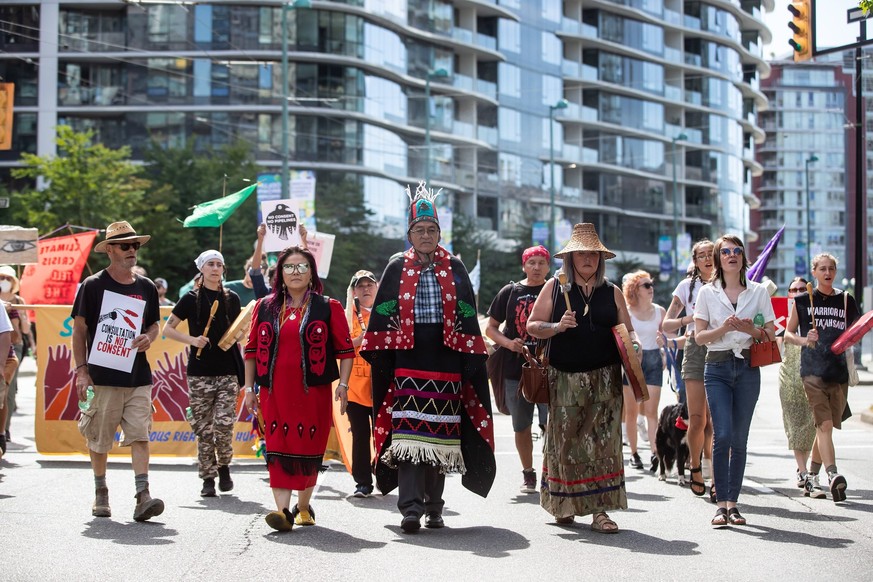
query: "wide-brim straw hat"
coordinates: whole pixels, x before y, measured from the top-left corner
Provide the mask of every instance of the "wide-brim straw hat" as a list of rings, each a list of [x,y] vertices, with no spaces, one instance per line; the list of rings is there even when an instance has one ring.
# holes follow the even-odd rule
[[[98,243],[94,248],[94,252],[106,252],[106,248],[107,244],[121,243],[126,242],[138,242],[143,246],[151,239],[150,235],[138,235],[132,226],[127,221],[113,222],[107,227],[105,240]]]
[[[15,270],[12,266],[5,265],[0,268],[0,274],[8,277],[12,279],[12,287],[10,292],[14,294],[18,293],[20,289],[20,282]]]
[[[590,223],[579,223],[574,226],[571,238],[565,247],[553,256],[557,258],[564,258],[568,253],[584,251],[589,252],[602,252],[604,259],[611,259],[616,257],[616,254],[611,251],[602,244],[595,230],[594,224]]]

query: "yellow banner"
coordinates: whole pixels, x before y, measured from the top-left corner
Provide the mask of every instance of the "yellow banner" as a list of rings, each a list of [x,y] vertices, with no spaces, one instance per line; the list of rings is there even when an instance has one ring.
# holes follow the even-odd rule
[[[79,404],[76,392],[71,346],[73,321],[70,316],[71,306],[37,306],[37,360],[35,434],[37,451],[46,454],[88,453],[85,441],[78,430]],[[150,451],[152,455],[196,457],[196,438],[186,418],[186,410],[189,406],[186,368],[188,346],[159,336],[147,352],[153,376],[152,398],[154,409]],[[234,427],[233,444],[235,456],[253,457],[257,439],[251,432],[252,425],[243,406],[244,396],[241,392],[237,404],[237,420]],[[129,450],[115,447],[109,455],[129,455]],[[162,322],[168,318],[173,308],[161,307]],[[176,328],[187,333],[187,324],[183,322]],[[116,442],[120,441],[120,434],[116,432]]]

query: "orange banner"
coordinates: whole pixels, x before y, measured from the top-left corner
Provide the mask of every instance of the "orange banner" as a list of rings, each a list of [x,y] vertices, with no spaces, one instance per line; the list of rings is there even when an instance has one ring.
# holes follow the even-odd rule
[[[57,306],[37,306],[37,360],[35,432],[37,450],[41,453],[52,454],[87,453],[85,441],[78,430],[79,411],[70,343],[72,334],[71,305]],[[150,453],[155,455],[196,457],[196,438],[186,418],[186,410],[189,405],[186,369],[188,346],[160,336],[147,352],[153,376],[152,400],[154,408]],[[251,433],[251,424],[243,405],[244,394],[240,393],[237,404],[237,417],[233,437],[234,455],[253,457],[255,438]],[[109,455],[129,455],[129,450],[115,447]],[[169,317],[172,307],[161,307],[161,316],[164,321]],[[187,323],[183,322],[177,327],[182,333],[187,333]],[[116,432],[116,442],[120,442],[120,434]]]
[[[21,289],[20,294],[28,304],[51,305],[73,305],[78,283],[97,234],[97,230],[84,233],[45,239],[38,242],[38,263],[29,265],[25,268],[21,278]]]

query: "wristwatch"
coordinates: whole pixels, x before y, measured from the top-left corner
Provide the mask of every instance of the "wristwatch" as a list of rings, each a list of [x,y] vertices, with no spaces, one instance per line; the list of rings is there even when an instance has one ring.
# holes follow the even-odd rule
[[[349,386],[348,384],[344,382],[340,382],[337,387],[343,387],[347,389],[349,388]]]

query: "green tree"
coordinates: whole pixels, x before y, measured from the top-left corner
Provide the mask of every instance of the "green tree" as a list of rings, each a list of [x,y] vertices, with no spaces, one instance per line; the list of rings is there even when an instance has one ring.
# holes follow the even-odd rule
[[[28,189],[18,192],[13,198],[14,208],[11,216],[20,224],[38,228],[40,233],[45,234],[66,223],[95,228],[105,228],[110,222],[127,219],[138,230],[143,231],[143,222],[137,212],[150,183],[138,176],[139,168],[129,161],[130,149],[125,147],[114,150],[92,142],[93,132],[75,132],[70,126],[57,126],[58,156],[38,156],[27,153],[21,154],[24,167],[12,169],[12,177],[36,183],[40,178],[46,186],[42,189]]]
[[[485,313],[492,300],[499,290],[510,281],[518,281],[525,278],[521,267],[521,254],[525,246],[519,242],[511,251],[500,250],[494,232],[477,229],[474,219],[465,215],[455,214],[453,218],[453,252],[460,255],[469,272],[476,266],[477,254],[480,258],[480,285],[477,309],[480,313]],[[522,240],[530,240],[529,232]]]
[[[167,279],[171,286],[170,295],[176,297],[179,288],[196,275],[194,260],[203,250],[219,248],[219,228],[183,228],[181,221],[191,213],[191,207],[205,201],[221,197],[226,187],[226,194],[231,194],[247,186],[257,178],[258,171],[249,145],[238,143],[202,153],[195,152],[193,147],[165,149],[154,143],[147,148],[142,173],[154,186],[149,195],[148,205],[142,208],[142,220],[155,240],[146,247],[142,262],[151,277],[161,276]],[[222,229],[221,248],[227,267],[227,279],[232,280],[244,278],[243,265],[252,254],[257,225],[257,202],[254,193],[225,223]]]
[[[863,9],[865,15],[870,13],[871,9],[873,9],[873,0],[860,0],[859,3],[859,7]]]

